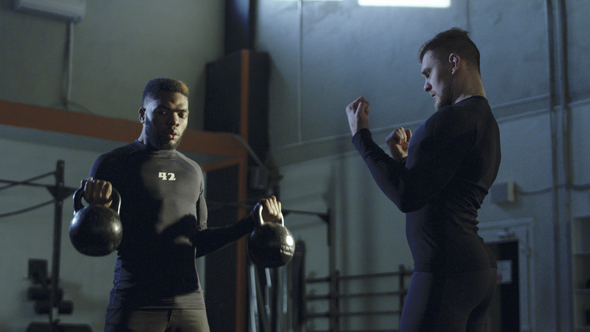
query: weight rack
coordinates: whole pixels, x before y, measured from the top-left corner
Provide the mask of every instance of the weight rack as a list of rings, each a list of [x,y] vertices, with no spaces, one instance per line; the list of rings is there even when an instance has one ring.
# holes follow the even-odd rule
[[[35,284],[40,283],[41,287],[30,287],[27,293],[29,299],[36,300],[35,309],[37,313],[49,313],[49,323],[32,322],[26,332],[56,332],[60,331],[77,332],[91,332],[90,326],[77,324],[59,324],[59,313],[71,313],[73,309],[72,301],[60,301],[64,291],[59,288],[59,283],[61,251],[61,237],[63,210],[63,202],[75,192],[76,188],[65,187],[64,182],[65,164],[63,160],[58,160],[55,171],[44,174],[22,181],[0,180],[0,182],[9,184],[0,189],[7,189],[14,186],[21,185],[46,188],[53,197],[53,200],[26,209],[0,215],[0,217],[6,217],[30,211],[53,203],[54,207],[54,222],[53,243],[51,277],[47,277],[47,261],[35,259],[29,259],[29,278]],[[49,176],[55,176],[55,184],[51,185],[35,183],[35,181]]]

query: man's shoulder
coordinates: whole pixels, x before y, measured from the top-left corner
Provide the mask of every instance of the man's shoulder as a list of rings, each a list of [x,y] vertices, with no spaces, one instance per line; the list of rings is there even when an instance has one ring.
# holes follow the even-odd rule
[[[133,143],[118,147],[114,149],[99,156],[95,162],[96,165],[105,164],[119,164],[126,160],[136,152],[139,151],[136,146],[135,147]]]
[[[177,150],[176,151],[176,152],[178,159],[188,164],[192,167],[201,172],[201,168],[199,164],[197,162],[183,154],[183,153]]]
[[[483,117],[487,116],[491,111],[488,101],[485,97],[475,96],[461,101],[455,104],[446,106],[440,109],[432,115],[431,119],[442,125],[461,125],[459,124],[467,125],[471,123],[474,124],[480,120]]]
[[[128,143],[130,144],[123,145],[103,154],[102,156],[109,157],[122,157],[133,154],[134,153],[138,151],[140,151],[135,143]]]
[[[479,116],[486,113],[491,112],[491,109],[488,101],[485,97],[481,96],[472,96],[455,104],[450,107],[460,114],[463,113],[467,116],[472,115]]]

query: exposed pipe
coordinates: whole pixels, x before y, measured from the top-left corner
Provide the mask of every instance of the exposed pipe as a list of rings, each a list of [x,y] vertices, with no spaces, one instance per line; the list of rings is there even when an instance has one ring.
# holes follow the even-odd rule
[[[559,238],[559,205],[558,186],[559,182],[557,156],[557,135],[554,122],[555,104],[555,62],[554,28],[553,5],[552,0],[546,0],[547,21],[549,68],[549,89],[550,93],[549,104],[550,118],[551,140],[552,176],[552,206],[554,241],[554,245],[555,285],[555,292],[556,300],[554,304],[558,303],[562,303],[561,298],[559,281],[561,272],[559,268],[558,248],[560,243]],[[555,310],[555,326],[556,330],[560,330],[561,310]]]
[[[557,7],[558,50],[559,78],[559,90],[561,103],[560,107],[562,118],[561,120],[562,130],[561,134],[562,144],[563,173],[565,186],[564,193],[564,233],[562,238],[565,245],[564,268],[564,282],[560,284],[566,285],[563,295],[569,300],[569,304],[567,312],[566,322],[574,326],[568,327],[572,330],[575,326],[574,315],[573,305],[574,307],[573,297],[572,268],[571,226],[572,212],[571,204],[572,194],[572,180],[571,129],[571,111],[569,108],[569,95],[567,65],[567,14],[565,4],[565,0],[557,0]]]
[[[549,61],[550,105],[551,146],[552,162],[552,196],[554,241],[555,287],[556,303],[559,308],[556,312],[556,330],[562,330],[562,325],[573,322],[571,273],[571,251],[570,230],[571,208],[570,204],[571,196],[571,183],[570,117],[567,102],[568,89],[567,84],[567,62],[566,53],[567,41],[565,4],[563,0],[558,0],[555,5],[552,0],[546,0]],[[563,174],[565,185],[564,195],[562,199],[560,193],[560,161],[563,161]],[[562,256],[562,248],[567,253]],[[564,220],[562,226],[561,219],[562,215]],[[561,205],[563,199],[563,210]],[[568,303],[564,307],[563,303]],[[561,147],[559,143],[561,138]]]
[[[67,88],[67,92],[65,101],[65,105],[66,109],[70,109],[68,107],[70,103],[71,97],[72,84],[73,64],[73,56],[74,40],[73,42],[74,34],[74,20],[69,21],[68,32],[69,32],[68,41],[68,69]]]
[[[297,80],[297,142],[301,142],[303,140],[302,133],[302,85],[303,51],[303,11],[303,0],[299,0],[298,3],[299,34],[298,55]]]
[[[52,331],[56,332],[59,314],[59,309],[56,304],[58,301],[58,293],[60,271],[62,218],[63,212],[63,198],[59,199],[56,198],[54,210],[54,233],[53,242],[51,286],[50,293],[50,303],[49,322],[51,325]],[[64,188],[64,161],[60,160],[57,163],[55,174],[55,196],[60,197],[62,196]]]

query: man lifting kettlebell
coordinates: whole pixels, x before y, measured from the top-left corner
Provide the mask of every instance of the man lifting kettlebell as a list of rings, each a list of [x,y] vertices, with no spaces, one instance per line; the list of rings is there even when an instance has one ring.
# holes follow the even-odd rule
[[[81,186],[84,190],[84,199],[90,204],[110,205],[113,188],[119,192],[121,199],[120,216],[123,226],[123,237],[119,246],[114,275],[114,286],[111,292],[106,316],[105,331],[132,331],[136,330],[162,332],[171,324],[177,327],[176,331],[209,331],[204,300],[195,265],[195,257],[200,257],[231,243],[252,232],[259,223],[259,215],[266,222],[282,222],[281,204],[274,196],[267,199],[261,199],[253,211],[237,223],[225,227],[207,228],[207,208],[204,196],[205,184],[202,171],[199,165],[176,150],[187,126],[189,113],[188,102],[189,90],[183,82],[166,78],[159,78],[149,81],[143,93],[143,103],[139,110],[139,119],[143,126],[140,137],[134,142],[102,155],[94,163],[88,179],[82,181]]]

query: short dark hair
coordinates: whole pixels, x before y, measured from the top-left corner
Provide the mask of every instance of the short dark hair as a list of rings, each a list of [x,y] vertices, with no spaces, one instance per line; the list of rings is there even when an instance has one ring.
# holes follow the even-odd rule
[[[451,53],[455,53],[462,57],[466,62],[475,64],[479,73],[480,70],[480,53],[476,45],[469,37],[469,32],[460,28],[455,27],[439,33],[433,38],[423,44],[420,49],[418,55],[419,63],[422,63],[424,56],[428,51],[432,51],[434,57],[441,61],[446,61]]]
[[[142,100],[142,106],[146,99],[146,98],[155,99],[157,98],[157,94],[161,92],[176,92],[180,93],[186,97],[189,95],[189,90],[187,86],[184,82],[178,80],[167,78],[156,78],[149,81],[145,87]]]

